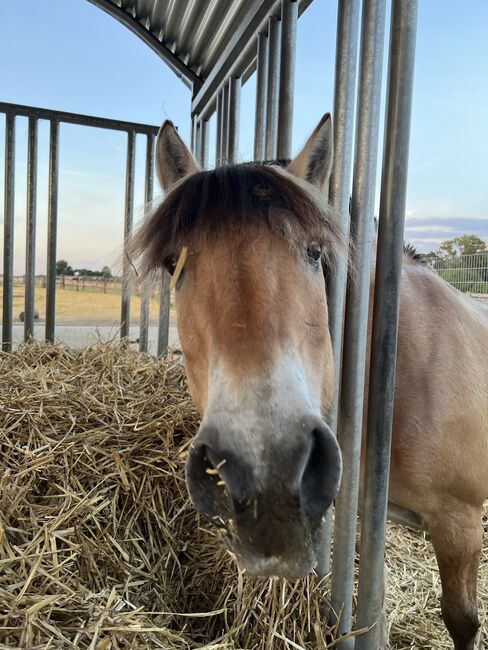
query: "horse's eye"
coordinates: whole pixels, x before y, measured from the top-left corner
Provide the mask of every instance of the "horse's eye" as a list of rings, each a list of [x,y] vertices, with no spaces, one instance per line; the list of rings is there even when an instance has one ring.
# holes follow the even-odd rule
[[[307,255],[309,259],[315,262],[318,262],[321,256],[322,252],[320,245],[314,242],[310,244],[309,244],[307,248]]]
[[[173,275],[176,267],[176,263],[177,263],[176,259],[172,257],[168,257],[164,259],[163,264],[163,265],[170,275]]]

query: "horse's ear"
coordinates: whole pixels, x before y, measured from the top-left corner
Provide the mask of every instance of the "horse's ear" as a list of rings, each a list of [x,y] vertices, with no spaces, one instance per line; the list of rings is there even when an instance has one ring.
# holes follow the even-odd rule
[[[322,118],[307,141],[300,153],[292,160],[288,167],[289,172],[305,180],[322,189],[329,179],[332,170],[333,158],[333,138],[331,117],[328,112]]]
[[[182,140],[172,122],[167,119],[162,125],[158,133],[156,144],[156,170],[158,178],[162,188],[166,190],[170,189],[172,185],[182,178],[195,172],[198,171],[198,167],[190,151]]]

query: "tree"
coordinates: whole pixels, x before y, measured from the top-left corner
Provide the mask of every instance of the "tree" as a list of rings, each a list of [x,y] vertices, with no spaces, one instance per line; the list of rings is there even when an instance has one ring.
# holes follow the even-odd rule
[[[474,254],[488,252],[488,247],[486,241],[475,235],[469,234],[456,237],[452,239],[443,241],[440,245],[438,253],[441,256],[450,256]]]
[[[58,260],[56,263],[56,274],[59,275],[73,275],[74,273],[73,269],[72,268],[68,263],[66,260]]]
[[[112,274],[110,269],[108,266],[104,266],[101,270],[100,274],[105,278],[110,278]]]

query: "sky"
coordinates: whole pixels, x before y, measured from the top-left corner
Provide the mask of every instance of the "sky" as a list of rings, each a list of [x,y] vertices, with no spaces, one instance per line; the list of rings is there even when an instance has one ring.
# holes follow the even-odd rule
[[[488,239],[488,1],[420,0],[406,219],[406,238],[424,251],[436,249],[441,241],[468,232]],[[146,45],[119,23],[86,0],[3,0],[0,5],[0,100],[157,125],[168,117],[178,125],[182,137],[189,143],[190,91]],[[123,234],[126,134],[61,124],[60,141],[59,222],[58,259],[67,259],[73,267],[99,269],[105,265],[112,267],[120,249]],[[299,149],[324,112],[332,110],[333,96],[336,19],[336,0],[315,0],[299,20],[293,136],[294,151]],[[22,275],[25,263],[25,204],[27,121],[17,118],[14,273]],[[41,121],[39,131],[38,223],[36,253],[36,273],[46,272],[48,127]],[[255,76],[242,88],[239,160],[249,160],[252,156]],[[143,137],[136,142],[136,220],[142,216],[145,142]],[[0,227],[3,227],[3,182],[0,186]],[[384,115],[387,55],[385,47],[383,102]],[[0,179],[4,174],[3,144],[0,148]],[[215,117],[211,122],[211,153],[214,149]],[[0,115],[0,141],[4,140],[4,118]]]

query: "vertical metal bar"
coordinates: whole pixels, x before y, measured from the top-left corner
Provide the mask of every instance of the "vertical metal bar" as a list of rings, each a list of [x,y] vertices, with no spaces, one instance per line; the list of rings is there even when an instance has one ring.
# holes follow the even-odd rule
[[[334,164],[329,184],[329,199],[336,212],[339,225],[347,238],[349,223],[349,206],[355,99],[360,0],[338,0],[338,8],[333,116],[334,120]],[[346,250],[336,261],[335,272],[327,288],[329,312],[329,323],[335,367],[334,372],[334,397],[328,417],[332,429],[336,432],[337,422],[338,400],[340,385],[342,329],[348,258]],[[317,565],[318,575],[324,575],[329,572],[332,522],[330,509],[324,524],[323,539]]]
[[[222,128],[221,151],[221,164],[227,164],[229,159],[229,116],[230,94],[230,79],[224,83],[223,92],[223,107]]]
[[[194,133],[195,131],[194,140],[194,145],[193,152],[195,160],[198,161],[200,160],[201,152],[201,124],[200,120],[196,119],[195,124]]]
[[[258,33],[257,50],[257,69],[255,117],[254,154],[254,160],[263,160],[265,155],[266,121],[267,84],[268,66],[268,35],[264,32]]]
[[[279,74],[280,52],[281,30],[281,22],[277,16],[270,16],[268,23],[268,41],[269,45],[268,60],[267,91],[266,132],[265,147],[265,159],[272,160],[276,158],[277,150],[278,122],[279,100]]]
[[[26,217],[26,260],[25,283],[24,322],[24,341],[27,342],[34,337],[35,303],[35,253],[36,231],[36,210],[37,186],[37,118],[30,117],[28,123],[28,146],[27,169],[27,194]]]
[[[340,404],[337,432],[343,460],[343,474],[341,488],[335,502],[335,526],[332,568],[331,601],[332,610],[340,616],[338,631],[339,636],[352,630],[352,609],[361,441],[363,426],[363,405],[368,325],[368,320],[374,229],[374,212],[381,96],[382,64],[383,60],[386,0],[364,0],[361,27],[360,68],[357,107],[356,134],[350,230],[353,241],[352,253],[354,266],[357,270],[357,280],[349,284],[346,299]],[[353,638],[343,641],[344,650],[355,648]]]
[[[279,98],[279,109],[277,143],[277,159],[287,159],[291,158],[294,99],[294,91],[296,56],[296,40],[298,13],[298,0],[282,0],[281,21],[281,44],[280,67]]]
[[[149,313],[151,292],[151,279],[149,278],[143,281],[141,288],[141,301],[140,324],[139,347],[139,352],[148,352],[148,346]],[[147,212],[149,212],[151,203],[153,198],[153,179],[154,157],[154,137],[151,133],[147,135],[146,150],[145,181],[145,207]]]
[[[48,224],[47,259],[46,288],[46,307],[45,340],[54,343],[55,327],[56,271],[57,232],[58,210],[58,180],[59,176],[58,172],[59,166],[59,123],[56,119],[50,121],[49,175]]]
[[[384,551],[395,377],[398,321],[406,197],[417,16],[417,0],[404,0],[400,2],[392,1],[392,8],[384,153],[382,174],[371,353],[364,497],[362,512],[360,569],[356,626],[373,626],[369,632],[356,639],[356,650],[376,650],[378,646],[378,622],[381,615],[384,592],[383,576],[384,570]]]
[[[159,307],[159,319],[158,340],[157,353],[159,357],[165,354],[169,343],[169,332],[170,310],[170,291],[169,287],[170,283],[170,275],[164,270],[160,288]]]
[[[223,109],[223,92],[222,90],[218,93],[217,100],[217,116],[216,139],[216,155],[215,166],[217,167],[221,165],[222,137],[222,131]]]
[[[3,293],[2,316],[2,351],[10,351],[12,347],[13,291],[13,257],[14,235],[14,200],[15,178],[15,115],[7,112],[5,126],[5,175],[4,198],[4,249],[3,272]]]
[[[128,131],[127,152],[126,175],[125,202],[124,237],[124,247],[132,232],[133,222],[134,182],[135,148],[135,131]],[[120,337],[123,339],[129,337],[130,319],[130,263],[124,251],[123,262],[122,295],[121,304],[121,320]]]
[[[201,121],[201,134],[200,153],[199,164],[202,169],[206,169],[208,165],[208,157],[209,135],[209,122],[206,118]]]
[[[228,144],[228,158],[229,162],[234,163],[238,159],[239,141],[240,102],[241,88],[241,77],[232,77],[229,81],[229,113]]]
[[[194,114],[191,118],[190,140],[190,147],[192,152],[196,151],[195,150],[195,143],[196,123],[196,117]]]

